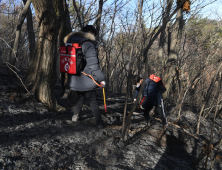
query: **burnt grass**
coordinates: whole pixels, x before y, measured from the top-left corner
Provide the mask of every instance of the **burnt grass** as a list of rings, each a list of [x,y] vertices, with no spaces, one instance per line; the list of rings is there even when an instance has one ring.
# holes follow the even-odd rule
[[[100,169],[115,170],[187,170],[192,169],[192,163],[196,160],[200,153],[202,148],[202,143],[170,125],[168,127],[158,144],[157,139],[162,129],[161,122],[155,121],[151,121],[148,126],[142,115],[132,116],[131,124],[127,142],[120,141],[121,130],[125,100],[125,96],[106,92],[106,99],[108,112],[104,113],[103,103],[102,90],[98,90],[97,96],[104,124],[104,129],[98,129],[95,125],[94,118],[87,103],[83,104],[82,113],[79,122],[75,123],[71,122],[72,112],[72,108],[75,104],[75,99],[71,98],[67,101],[66,99],[61,99],[61,88],[58,84],[56,87],[56,95],[58,103],[68,109],[65,111],[57,112],[49,108],[43,104],[35,100],[34,96],[27,96],[21,86],[18,79],[14,78],[13,83],[9,83],[7,74],[1,71],[0,90],[0,169],[7,170],[22,169],[33,170],[38,169],[42,170],[49,169],[61,170],[82,169],[96,170]],[[182,126],[191,133],[195,133],[195,127],[191,127],[196,120],[195,114],[190,111],[184,111],[179,125]],[[214,168],[221,169],[221,162],[216,162]],[[203,163],[200,163],[196,169],[201,169]],[[129,99],[128,110],[130,110],[131,104]],[[207,129],[202,129],[203,132],[209,133]],[[172,120],[175,118],[171,115],[168,115]],[[214,135],[219,138],[219,134]]]

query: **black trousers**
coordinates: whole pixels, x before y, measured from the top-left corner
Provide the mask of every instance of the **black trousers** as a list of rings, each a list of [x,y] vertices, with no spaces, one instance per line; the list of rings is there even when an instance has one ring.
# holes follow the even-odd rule
[[[167,123],[167,117],[166,117],[164,109],[163,101],[161,98],[161,102],[157,104],[156,108],[155,109],[155,114],[157,114],[160,119],[161,117],[162,121],[164,127]],[[150,111],[153,107],[152,105],[147,107],[146,107],[144,111],[144,116],[148,121],[150,118],[149,111],[150,113]]]
[[[81,92],[77,91],[78,99],[74,109],[74,113],[75,115],[77,114],[79,115],[81,111],[82,106],[85,98],[89,101],[90,107],[95,117],[96,123],[98,125],[102,123],[102,120],[101,115],[99,111],[99,108],[98,103],[96,99],[96,92],[95,90],[93,91],[89,91]]]

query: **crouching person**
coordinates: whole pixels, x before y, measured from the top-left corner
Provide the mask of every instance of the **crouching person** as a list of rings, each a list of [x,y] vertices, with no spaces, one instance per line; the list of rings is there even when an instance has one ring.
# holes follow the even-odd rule
[[[162,92],[159,86],[160,83],[156,82],[156,77],[160,79],[162,83],[162,81],[160,78],[154,75],[151,75],[149,79],[148,77],[145,81],[145,84],[143,89],[142,96],[143,98],[140,104],[140,108],[143,110],[145,118],[148,120],[150,119],[149,113],[154,106],[155,106],[155,111],[162,120],[163,128],[166,124],[167,126],[167,119],[164,110],[164,108],[162,94],[165,90],[163,91]],[[165,86],[163,85],[164,87],[161,88],[165,88]]]
[[[86,62],[85,63],[85,67],[83,71],[86,75],[82,74],[78,75],[68,74],[68,79],[66,88],[77,92],[77,102],[75,106],[73,111],[74,113],[72,119],[73,122],[77,122],[80,114],[84,99],[85,98],[89,101],[90,107],[95,117],[97,127],[99,128],[103,128],[103,125],[101,115],[96,97],[96,90],[98,87],[95,83],[89,76],[91,76],[95,81],[100,83],[104,88],[105,84],[105,77],[99,66],[99,62],[96,50],[96,43],[95,39],[96,33],[96,29],[91,25],[86,25],[83,29],[83,30],[79,32],[71,33],[65,37],[64,42],[65,43],[79,43],[81,46],[83,55]]]

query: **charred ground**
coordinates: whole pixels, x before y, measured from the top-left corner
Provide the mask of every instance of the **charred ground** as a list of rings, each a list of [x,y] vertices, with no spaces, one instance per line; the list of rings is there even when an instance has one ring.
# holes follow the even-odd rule
[[[123,145],[120,144],[120,139],[125,97],[124,95],[106,93],[108,113],[104,114],[103,101],[101,90],[98,90],[98,99],[105,127],[104,129],[98,129],[95,125],[94,118],[88,105],[84,104],[81,117],[78,123],[71,122],[72,112],[69,111],[75,104],[75,100],[69,100],[68,105],[66,99],[61,99],[61,87],[56,85],[56,96],[60,105],[67,107],[68,111],[58,112],[52,110],[41,103],[35,100],[33,96],[26,96],[26,93],[17,86],[21,83],[16,79],[12,84],[8,80],[8,75],[1,71],[0,94],[0,169],[92,169],[119,169],[163,170],[180,170],[178,169],[188,170],[201,152],[202,146],[201,140],[198,140],[183,133],[173,126],[169,125],[168,129],[161,139],[160,145],[155,144],[162,127],[161,123],[155,120],[148,126],[142,115],[138,116],[133,116],[130,130],[128,142]],[[185,110],[181,119],[179,125],[191,133],[195,133],[195,124],[197,117],[192,111]],[[202,128],[201,131],[203,139],[210,134],[209,130]],[[216,161],[215,169],[221,169],[221,163]],[[172,115],[167,115],[171,122],[176,118]],[[210,126],[209,122],[203,120],[205,127]],[[215,139],[220,137],[220,134],[215,133]],[[221,129],[221,122],[217,122],[217,126]],[[200,164],[198,169],[202,169]],[[130,100],[129,102],[129,110],[130,108]]]

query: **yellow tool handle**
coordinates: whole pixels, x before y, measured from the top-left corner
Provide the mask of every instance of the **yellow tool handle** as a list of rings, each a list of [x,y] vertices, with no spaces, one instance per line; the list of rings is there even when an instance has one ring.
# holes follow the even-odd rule
[[[106,105],[105,93],[105,89],[103,87],[103,95],[104,101],[104,105]]]
[[[103,93],[104,103],[104,107],[106,113],[107,111],[107,109],[105,96],[105,88],[103,88]]]

